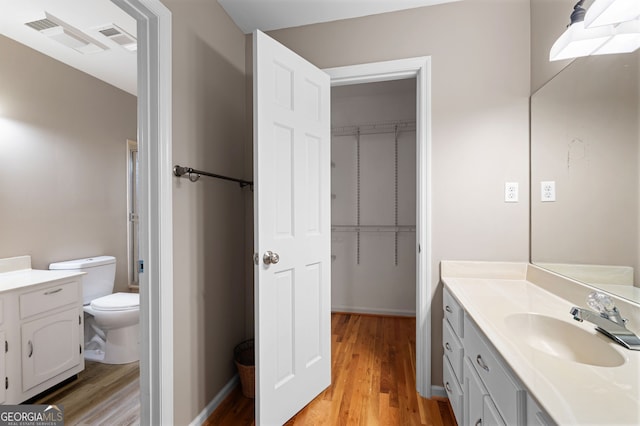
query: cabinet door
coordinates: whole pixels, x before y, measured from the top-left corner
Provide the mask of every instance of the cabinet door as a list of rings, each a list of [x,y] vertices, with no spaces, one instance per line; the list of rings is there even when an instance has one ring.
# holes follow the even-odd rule
[[[0,334],[0,403],[4,403],[6,400],[6,389],[5,385],[6,375],[6,364],[5,366],[6,358],[6,354],[5,350],[6,340],[5,332],[3,330]]]
[[[77,308],[65,311],[25,323],[21,326],[22,346],[22,386],[25,391],[79,364],[80,360],[80,349],[78,328],[79,324],[79,313]]]
[[[483,410],[484,398],[489,394],[471,363],[470,359],[465,357],[464,368],[464,381],[465,385],[464,390],[465,399],[464,404],[465,408],[463,412],[469,426],[479,426],[483,425]]]

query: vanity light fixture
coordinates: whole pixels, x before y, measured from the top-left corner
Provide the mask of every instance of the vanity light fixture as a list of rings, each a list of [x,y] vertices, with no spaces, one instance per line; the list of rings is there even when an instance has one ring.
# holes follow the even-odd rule
[[[588,12],[582,7],[585,0],[580,0],[576,4],[572,13],[570,25],[554,44],[551,49],[549,59],[553,61],[593,55],[633,52],[640,47],[640,21],[636,19],[622,23],[607,25],[586,27],[585,22],[585,16]],[[632,0],[636,2],[640,4],[640,0]]]
[[[582,7],[585,0],[579,0],[574,7],[570,20],[570,24],[563,34],[558,38],[551,48],[549,60],[552,61],[587,56],[594,52],[610,39],[613,35],[613,27],[607,26],[592,28],[585,28],[584,23],[584,18],[587,11]]]
[[[634,20],[640,17],[640,1],[636,0],[595,0],[588,9],[584,18],[585,27],[589,28],[599,26],[616,24]]]
[[[592,54],[594,55],[610,54],[621,53],[630,53],[640,48],[640,20],[633,20],[616,25],[614,29],[614,36]]]

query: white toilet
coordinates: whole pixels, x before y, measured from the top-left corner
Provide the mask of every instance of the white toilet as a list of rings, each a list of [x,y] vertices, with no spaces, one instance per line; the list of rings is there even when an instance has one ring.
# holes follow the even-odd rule
[[[110,364],[121,364],[133,362],[139,360],[139,293],[112,293],[114,287],[116,264],[115,256],[100,256],[95,257],[54,263],[49,265],[49,270],[70,270],[88,273],[83,278],[83,300],[85,315],[85,342],[84,355],[85,359]]]

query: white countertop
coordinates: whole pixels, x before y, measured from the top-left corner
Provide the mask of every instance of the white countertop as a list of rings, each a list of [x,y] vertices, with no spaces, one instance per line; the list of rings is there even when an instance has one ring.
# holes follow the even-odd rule
[[[522,277],[508,278],[497,269],[493,279],[485,264],[477,279],[470,276],[469,270],[455,276],[447,276],[447,268],[443,268],[442,280],[451,292],[490,341],[543,409],[560,425],[640,425],[640,351],[628,350],[599,334],[591,323],[574,321],[569,311],[574,304],[547,291]],[[536,349],[522,342],[506,324],[505,319],[511,314],[522,312],[544,314],[579,327],[605,341],[626,360],[623,365],[615,367],[602,367],[584,364],[559,358]]]
[[[22,270],[0,273],[0,292],[8,291],[39,284],[74,277],[86,274],[83,272],[55,270],[45,270],[23,269]]]

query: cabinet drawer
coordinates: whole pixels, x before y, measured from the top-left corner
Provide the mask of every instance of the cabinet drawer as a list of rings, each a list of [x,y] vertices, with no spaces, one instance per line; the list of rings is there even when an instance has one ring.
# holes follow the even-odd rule
[[[454,331],[460,339],[464,337],[463,328],[463,312],[464,312],[459,304],[455,299],[449,292],[446,286],[443,291],[443,302],[444,316],[451,325]]]
[[[463,370],[463,361],[464,353],[462,345],[460,341],[457,337],[448,321],[443,321],[443,345],[445,356],[449,359],[455,376],[460,384],[464,383],[462,374]]]
[[[465,356],[469,358],[492,398],[505,423],[511,425],[523,424],[524,420],[526,392],[520,387],[503,365],[502,359],[497,355],[471,320],[465,315],[464,321],[465,335]]]
[[[79,295],[78,290],[79,282],[76,280],[44,288],[28,293],[23,294],[19,296],[20,316],[23,319],[34,315],[55,309],[59,307],[75,303],[79,303]]]
[[[452,368],[446,356],[443,356],[443,378],[445,389],[451,405],[458,425],[463,425],[463,392],[461,387],[454,375]]]
[[[484,397],[483,404],[483,419],[482,426],[507,426],[500,415],[491,397],[487,395]]]

